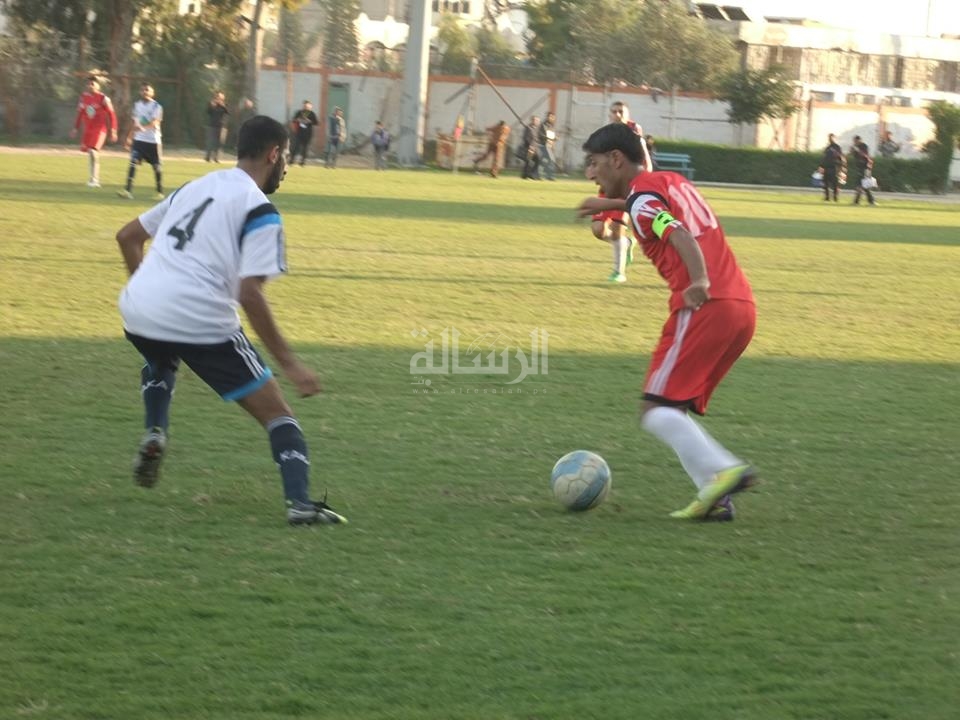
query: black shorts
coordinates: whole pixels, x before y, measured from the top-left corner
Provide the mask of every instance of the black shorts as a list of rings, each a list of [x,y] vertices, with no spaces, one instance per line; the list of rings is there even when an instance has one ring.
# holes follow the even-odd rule
[[[161,161],[161,152],[159,143],[152,143],[144,141],[134,140],[131,152],[131,163],[140,164],[143,160],[154,166],[159,165]]]
[[[224,401],[234,401],[242,399],[262,387],[273,375],[243,332],[239,330],[229,341],[215,344],[194,344],[150,339],[125,331],[126,338],[134,345],[144,358],[150,375],[155,377],[165,370],[176,372],[181,359],[202,380],[219,394]]]

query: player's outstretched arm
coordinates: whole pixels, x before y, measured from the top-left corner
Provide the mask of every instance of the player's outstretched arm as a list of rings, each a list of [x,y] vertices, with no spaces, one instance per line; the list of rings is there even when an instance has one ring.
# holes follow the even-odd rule
[[[625,210],[625,200],[618,198],[610,198],[593,196],[589,196],[583,200],[577,209],[577,217],[581,217],[591,216],[603,212],[611,210]]]
[[[144,256],[143,248],[145,243],[150,237],[138,218],[128,223],[119,230],[116,237],[122,256],[131,276],[141,264]]]
[[[303,364],[296,356],[282,335],[273,317],[272,312],[262,289],[265,277],[246,277],[241,280],[239,301],[244,310],[253,329],[280,367],[284,374],[296,387],[302,397],[312,396],[322,391],[322,387],[313,371]]]

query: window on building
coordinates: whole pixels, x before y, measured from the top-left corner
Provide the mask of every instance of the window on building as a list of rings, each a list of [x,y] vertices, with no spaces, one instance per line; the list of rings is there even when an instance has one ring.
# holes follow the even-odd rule
[[[835,95],[833,92],[817,91],[812,91],[810,94],[812,100],[819,102],[833,102],[835,99]]]
[[[946,92],[957,92],[958,84],[958,78],[960,78],[960,63],[949,61],[942,61],[937,63],[937,67],[934,73],[934,81],[936,89]]]
[[[890,106],[899,107],[911,107],[912,103],[911,98],[907,97],[899,96],[895,96],[887,98],[887,102]]]

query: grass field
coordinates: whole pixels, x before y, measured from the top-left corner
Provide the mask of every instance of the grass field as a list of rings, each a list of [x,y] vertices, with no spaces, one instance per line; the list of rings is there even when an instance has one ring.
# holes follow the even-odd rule
[[[636,265],[624,286],[607,286],[609,251],[573,220],[572,207],[594,189],[580,178],[548,183],[424,172],[292,168],[275,202],[285,217],[291,274],[268,287],[278,320],[299,351],[324,376],[325,395],[293,402],[311,445],[313,481],[352,522],[343,528],[292,529],[285,526],[279,480],[262,430],[184,371],[174,400],[170,448],[160,486],[149,492],[132,485],[129,464],[141,433],[138,357],[123,339],[115,301],[125,277],[112,235],[149,203],[115,198],[125,163],[106,159],[103,191],[84,188],[85,159],[79,155],[0,155],[0,718],[123,719],[553,720],[566,718],[716,720],[954,720],[960,711],[960,423],[959,204],[881,199],[878,208],[826,205],[811,193],[705,189],[755,287],[760,315],[756,340],[717,393],[704,424],[717,438],[759,466],[766,483],[738,501],[739,519],[729,525],[676,525],[666,514],[690,500],[692,487],[669,452],[639,430],[636,412],[645,361],[665,317],[667,293],[649,266]],[[410,374],[410,360],[447,327],[502,348],[526,347],[535,328],[549,332],[549,370],[510,387],[501,375],[434,375],[429,387]],[[548,476],[556,457],[581,446],[602,453],[613,469],[612,497],[588,514],[565,514],[549,495]],[[202,163],[173,159],[165,167],[171,188],[210,169]],[[151,173],[140,170],[137,192],[147,198]]]

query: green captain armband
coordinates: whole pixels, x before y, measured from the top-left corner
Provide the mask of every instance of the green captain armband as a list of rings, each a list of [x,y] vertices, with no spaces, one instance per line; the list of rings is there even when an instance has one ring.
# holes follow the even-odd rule
[[[653,231],[658,238],[662,238],[663,233],[669,225],[675,221],[675,218],[667,211],[660,211],[655,217],[652,222],[652,227]]]

